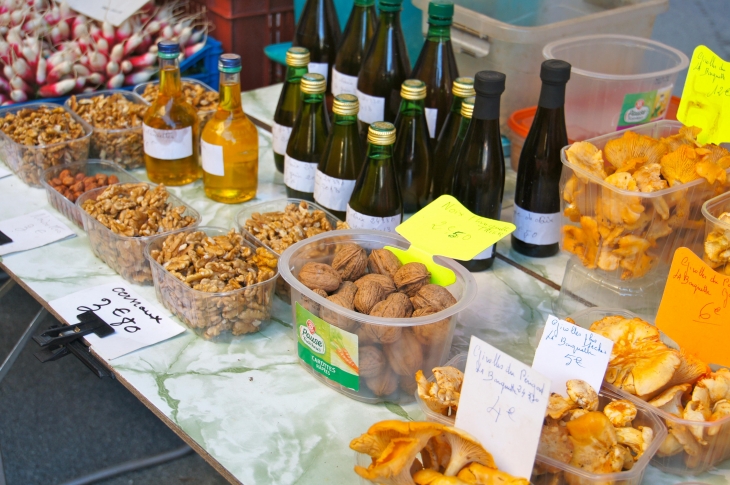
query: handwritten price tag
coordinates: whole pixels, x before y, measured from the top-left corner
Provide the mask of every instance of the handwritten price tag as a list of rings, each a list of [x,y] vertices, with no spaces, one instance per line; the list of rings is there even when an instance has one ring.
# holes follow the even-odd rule
[[[697,126],[703,129],[697,138],[700,143],[720,143],[730,141],[730,117],[726,116],[730,108],[730,64],[722,59],[703,44],[694,49],[677,114],[678,120],[689,126]],[[725,112],[725,116],[720,115]]]
[[[573,379],[580,379],[587,382],[596,390],[600,389],[611,354],[613,342],[609,339],[581,327],[549,315],[541,340],[537,348],[533,362],[532,367],[551,379],[551,391],[567,397],[566,388],[566,381]]]
[[[64,239],[75,237],[75,233],[63,223],[46,210],[40,210],[0,222],[0,231],[9,237],[13,241],[0,246],[0,255],[4,255],[36,248]]]
[[[730,276],[720,275],[687,248],[678,248],[674,255],[670,272],[656,319],[657,326],[686,350],[709,363],[730,366],[730,353],[727,346],[730,341]]]
[[[142,348],[170,338],[184,332],[184,328],[172,321],[163,311],[134,293],[126,283],[120,284],[113,283],[107,285],[91,288],[51,301],[50,306],[69,323],[76,323],[78,314],[91,310],[116,330],[114,334],[102,339],[92,334],[85,337],[95,352],[105,359],[110,360]]]
[[[101,22],[106,21],[117,27],[149,1],[147,0],[68,0],[69,6],[74,10],[85,15]]]
[[[550,380],[529,367],[472,335],[465,371],[465,375],[455,425],[476,437],[492,455],[499,469],[516,476],[528,478],[531,474],[550,392]]]

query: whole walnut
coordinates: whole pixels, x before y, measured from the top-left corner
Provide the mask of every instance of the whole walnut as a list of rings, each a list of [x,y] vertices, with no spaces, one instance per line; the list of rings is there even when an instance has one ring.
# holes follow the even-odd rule
[[[313,313],[319,316],[320,305],[313,300],[303,294],[302,293],[301,300],[302,306]],[[318,289],[313,290],[313,292],[318,295],[327,298],[327,294],[324,290]]]
[[[391,367],[396,374],[412,378],[419,369],[421,369],[423,361],[423,354],[420,344],[411,330],[407,328],[401,332],[401,338],[394,342],[384,346],[384,351]]]
[[[365,378],[365,384],[375,395],[380,397],[389,395],[395,392],[398,388],[398,377],[389,368],[385,368],[385,370],[380,374],[369,378]]]
[[[403,265],[398,258],[390,250],[384,249],[373,249],[368,258],[368,267],[371,273],[378,274],[387,275],[393,278],[398,269]]]
[[[374,305],[370,312],[370,315],[385,318],[409,318],[413,311],[411,300],[404,293],[396,292],[390,295],[384,300]]]
[[[419,289],[429,283],[430,279],[430,273],[424,264],[416,262],[411,262],[402,266],[395,274],[393,278],[395,284],[398,290],[406,294],[410,297],[415,296]]]
[[[357,285],[351,281],[343,281],[342,283],[335,293],[336,294],[341,296],[350,302],[350,305],[352,305],[354,300],[355,294],[357,293],[358,289]]]
[[[414,334],[419,343],[428,347],[442,344],[448,336],[450,329],[451,317],[429,324],[421,325],[415,325],[411,327]],[[414,310],[412,318],[430,315],[438,312],[430,306]]]
[[[377,376],[387,367],[387,360],[385,355],[378,347],[369,345],[360,346],[358,351],[360,375],[361,377],[366,378]]]
[[[332,268],[338,272],[343,280],[353,281],[361,277],[365,272],[368,260],[366,251],[357,244],[344,244],[339,247],[331,264]]]
[[[369,314],[373,306],[385,298],[385,291],[381,285],[374,281],[367,281],[360,285],[354,299],[354,308],[361,313]]]
[[[378,283],[382,286],[385,291],[386,295],[388,295],[396,291],[396,286],[392,278],[386,275],[376,274],[366,274],[354,282],[359,288],[363,283],[370,281],[374,281]]]
[[[299,273],[299,279],[304,285],[313,290],[320,289],[328,293],[333,292],[338,289],[342,281],[340,274],[327,264],[312,262],[307,262],[301,269]]]
[[[418,387],[418,385],[414,377],[408,377],[404,376],[399,379],[399,388],[409,395],[414,395]]]
[[[349,318],[341,313],[323,306],[321,307],[320,314],[320,318],[337,327],[347,331],[353,331],[358,326],[358,322]],[[327,300],[349,310],[353,310],[352,302],[348,300],[340,294],[335,294],[327,297]]]
[[[386,344],[394,342],[401,337],[402,328],[400,326],[388,325],[380,325],[363,323],[361,326],[366,337],[377,343]]]
[[[445,288],[439,285],[433,284],[426,284],[425,286],[421,287],[411,299],[414,308],[417,309],[425,307],[431,307],[438,311],[445,309],[457,303],[456,298]]]
[[[363,323],[353,332],[357,335],[358,339],[358,344],[362,346],[363,345],[375,344],[379,342],[375,339],[365,330],[368,324]]]

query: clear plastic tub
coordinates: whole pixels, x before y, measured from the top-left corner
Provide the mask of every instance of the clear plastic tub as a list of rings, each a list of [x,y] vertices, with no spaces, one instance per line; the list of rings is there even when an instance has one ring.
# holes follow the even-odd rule
[[[357,343],[358,355],[362,353],[367,346],[372,353],[403,356],[409,359],[408,367],[416,369],[400,376],[391,369],[393,362],[383,365],[378,374],[361,379],[356,375],[360,390],[354,390],[331,380],[310,367],[300,358],[300,363],[316,378],[330,387],[347,396],[362,402],[375,403],[386,401],[404,403],[413,401],[416,388],[415,371],[419,369],[430,369],[443,363],[449,352],[459,313],[469,305],[476,295],[476,283],[472,275],[457,262],[451,259],[436,257],[436,261],[455,272],[456,282],[447,288],[457,300],[457,304],[437,313],[421,317],[403,319],[383,318],[362,314],[335,304],[311,291],[300,282],[296,276],[306,262],[332,263],[337,246],[346,243],[356,243],[368,251],[386,246],[407,249],[410,244],[402,237],[396,234],[370,230],[343,230],[338,232],[320,234],[299,242],[287,249],[280,257],[279,270],[285,281],[291,285],[291,296],[295,338],[299,338],[298,331],[297,312],[298,303],[316,317],[327,318],[327,322],[344,333],[350,333]],[[427,344],[422,344],[417,340],[418,348],[407,346],[404,342],[413,343],[414,336],[412,327],[433,325]],[[363,332],[368,330],[396,338],[392,343],[382,344],[370,341]],[[376,395],[370,388],[382,390]],[[361,369],[365,362],[359,361]],[[369,329],[370,325],[378,329]],[[420,358],[414,357],[420,353]]]
[[[249,239],[268,248],[277,255],[281,254],[256,237],[257,236],[246,228],[246,221],[251,219],[255,213],[262,214],[277,212],[284,212],[285,208],[290,204],[298,205],[302,202],[306,202],[309,207],[309,213],[316,211],[321,211],[332,227],[336,227],[337,222],[343,222],[321,206],[313,202],[305,201],[295,198],[286,198],[253,204],[246,204],[236,215],[236,223],[241,232]],[[277,279],[276,289],[276,293],[284,302],[291,303],[291,290],[290,285],[281,277]]]
[[[657,454],[651,459],[651,464],[663,471],[677,475],[697,475],[707,471],[730,458],[730,415],[713,422],[702,422],[686,420],[664,411],[653,406],[635,396],[604,382],[603,387],[636,404],[640,411],[645,411],[652,414],[664,421],[671,435],[675,429],[679,432],[685,432],[690,429],[701,433],[707,444],[703,445],[695,442],[697,446],[692,448],[694,455],[689,454],[683,450],[671,456],[663,456],[662,450],[658,450]],[[588,328],[594,322],[610,315],[620,315],[626,318],[633,318],[638,316],[631,312],[623,310],[607,308],[590,308],[569,316],[581,327]],[[678,345],[662,332],[660,332],[663,343],[678,350]]]
[[[704,222],[701,212],[702,203],[727,188],[716,182],[712,187],[704,178],[650,193],[623,190],[570,163],[565,154],[566,146],[561,153],[563,168],[560,182],[561,208],[564,214],[568,204],[564,197],[572,190],[576,217],[587,216],[595,220],[598,209],[631,215],[637,221],[629,222],[638,228],[632,230],[625,224],[621,237],[631,235],[653,243],[645,252],[650,258],[650,269],[645,271],[643,256],[620,261],[627,267],[618,266],[614,269],[602,263],[608,270],[600,269],[598,259],[604,239],[600,238],[597,250],[593,243],[578,257],[574,256],[567,266],[560,295],[555,304],[555,312],[566,314],[587,306],[621,307],[651,318],[656,314],[675,249],[684,246],[701,255],[704,233]],[[660,121],[632,128],[634,132],[658,138],[675,134],[683,124],[672,121]],[[609,140],[621,137],[624,133],[618,132],[588,140],[601,150]],[[580,223],[563,216],[563,231],[566,226],[582,227]],[[606,250],[616,249],[618,237],[615,243],[605,245]],[[565,248],[566,237],[562,237],[561,247]]]
[[[452,416],[447,416],[436,412],[429,408],[418,395],[417,389],[415,393],[415,398],[421,410],[426,416],[427,421],[436,422],[444,425],[453,426],[455,422],[455,414]],[[444,364],[443,367],[454,367],[464,372],[466,365],[467,357],[467,353],[460,353]],[[425,375],[432,373],[432,369],[422,369]],[[431,382],[435,382],[435,377],[431,374],[428,380]]]
[[[53,167],[48,169],[43,173],[42,184],[46,192],[49,202],[53,207],[78,226],[83,229],[83,223],[80,212],[81,210],[75,203],[64,196],[50,185],[50,181],[56,177],[65,170],[69,170],[71,176],[75,176],[79,173],[83,173],[87,176],[94,176],[98,174],[103,174],[109,176],[114,175],[119,179],[119,183],[139,182],[139,180],[129,173],[122,169],[117,165],[107,161],[90,159],[85,161],[79,162]]]
[[[730,192],[725,193],[709,200],[702,207],[702,213],[705,218],[705,234],[704,253],[703,260],[720,273],[730,276],[730,220],[718,220],[722,213],[730,213]]]
[[[215,105],[209,108],[201,107],[196,107],[198,113],[198,117],[200,121],[200,132],[202,133],[203,128],[208,119],[217,111],[217,102]],[[158,85],[160,80],[156,80],[140,84],[134,87],[133,92],[141,98],[146,104],[150,104],[155,100],[146,98],[143,94],[148,85]],[[206,91],[210,91],[217,92],[217,90],[203,82],[195,79],[187,78],[182,78],[181,80],[183,85],[188,84],[201,86]]]
[[[61,105],[43,102],[36,102],[17,106],[12,106],[0,109],[0,120],[10,113],[14,114],[22,110],[36,110],[42,107],[52,109],[61,108],[70,113],[73,119],[82,125],[84,132],[82,137],[68,141],[42,146],[30,146],[19,144],[0,131],[0,158],[23,182],[33,187],[42,187],[41,183],[43,171],[51,167],[78,161],[85,161],[88,157],[92,127],[77,115]]]
[[[144,166],[144,150],[141,120],[139,126],[117,129],[104,129],[92,125],[93,129],[89,157],[112,161],[125,169],[133,169]],[[101,96],[111,96],[115,94],[120,94],[129,101],[135,104],[148,105],[142,98],[133,92],[122,90],[105,90],[76,95],[77,100],[89,99]],[[63,104],[67,109],[71,110],[70,98]]]
[[[263,329],[270,318],[273,302],[274,287],[279,271],[271,278],[263,282],[233,291],[223,292],[205,292],[188,287],[151,257],[151,251],[161,248],[167,237],[174,234],[201,231],[212,237],[228,234],[228,230],[216,227],[203,226],[181,229],[150,238],[143,253],[151,265],[155,289],[158,300],[192,330],[205,339],[226,340],[232,337],[257,332]],[[243,244],[254,250],[262,245],[244,240]]]
[[[539,76],[543,47],[552,41],[572,36],[606,33],[630,35],[647,38],[651,36],[656,16],[668,10],[669,0],[523,0],[519,1],[507,0],[486,1],[482,0],[455,0],[454,22],[452,28],[452,41],[460,74],[464,76],[473,76],[476,72],[487,69],[503,72],[507,77],[506,89],[501,99],[502,127],[506,128],[507,116],[515,111],[537,104],[541,83]],[[425,34],[429,0],[413,0],[413,4],[422,11],[422,22]],[[569,83],[568,92],[572,89]]]
[[[146,259],[144,253],[145,247],[149,241],[158,236],[174,232],[170,231],[143,237],[126,237],[113,232],[87,213],[82,207],[83,202],[90,199],[95,200],[106,187],[101,187],[89,191],[83,194],[77,199],[76,203],[83,222],[83,226],[88,235],[90,245],[94,254],[126,280],[132,283],[142,285],[153,285],[153,279],[150,265]],[[190,227],[197,227],[200,221],[200,214],[180,199],[168,193],[168,202],[175,207],[185,205],[186,209],[182,216],[193,216],[196,221]]]
[[[668,109],[674,84],[680,71],[688,68],[689,58],[680,51],[656,41],[625,35],[608,35],[604,34],[568,38],[552,42],[544,47],[543,54],[546,59],[561,59],[572,64],[571,77],[566,93],[565,104],[566,125],[569,137],[574,140],[582,140],[632,126],[664,119]]]

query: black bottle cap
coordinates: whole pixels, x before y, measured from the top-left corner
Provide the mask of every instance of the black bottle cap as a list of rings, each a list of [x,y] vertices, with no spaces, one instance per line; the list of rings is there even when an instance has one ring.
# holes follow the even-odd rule
[[[568,62],[557,59],[551,59],[543,62],[541,66],[540,78],[543,82],[559,84],[564,84],[568,82],[570,78],[571,66]]]
[[[506,75],[500,72],[494,71],[481,71],[476,74],[475,78],[474,87],[477,95],[488,96],[499,96],[505,91],[505,85]]]

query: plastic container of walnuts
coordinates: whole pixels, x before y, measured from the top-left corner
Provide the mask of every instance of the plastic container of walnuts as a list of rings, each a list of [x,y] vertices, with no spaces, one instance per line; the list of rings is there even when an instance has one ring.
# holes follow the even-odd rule
[[[189,246],[194,244],[189,235],[199,231],[210,237],[226,236],[230,230],[214,227],[203,227],[186,228],[150,238],[145,250],[145,256],[151,265],[154,284],[158,300],[168,309],[181,319],[191,330],[206,339],[227,340],[234,336],[258,332],[264,328],[270,317],[273,303],[275,282],[278,275],[276,267],[277,256],[262,245],[240,238],[241,254],[246,251],[252,253],[244,258],[236,258],[238,262],[245,260],[245,271],[267,279],[231,291],[211,291],[215,286],[209,282],[196,279],[198,275],[192,274],[187,278],[196,282],[201,289],[194,288],[183,282],[167,269],[177,263],[174,259],[176,248],[183,244]],[[260,272],[255,256],[264,257],[274,267],[264,266],[265,274]],[[170,263],[166,265],[160,264],[156,258],[167,250],[171,252],[162,259]],[[225,273],[231,270],[227,267],[223,267],[219,262],[215,262],[215,269]],[[264,255],[258,255],[257,250],[264,251]],[[197,245],[204,248],[204,244]]]
[[[71,117],[74,122],[80,124],[79,136],[72,138],[65,128],[58,123],[56,117],[65,115],[61,114],[41,115],[35,130],[54,130],[47,138],[57,141],[46,144],[38,144],[28,145],[17,142],[0,129],[0,158],[23,182],[33,187],[42,187],[41,183],[43,171],[51,167],[88,159],[92,127],[77,115],[58,104],[42,102],[35,102],[17,106],[12,106],[0,109],[0,125],[4,124],[4,120],[9,113],[16,116],[26,113],[33,117],[43,108],[51,110],[59,109]],[[35,132],[29,139],[36,140],[39,135]]]
[[[730,192],[725,193],[709,200],[702,207],[702,213],[705,218],[705,226],[704,253],[703,260],[720,273],[730,276]]]
[[[669,431],[666,445],[659,447],[656,454],[651,461],[651,465],[661,470],[672,474],[685,476],[698,475],[707,471],[724,461],[730,459],[730,415],[716,421],[695,421],[683,419],[647,403],[643,400],[604,381],[603,388],[615,393],[635,404],[639,410],[649,413],[661,420]],[[581,327],[588,328],[596,321],[611,315],[618,315],[630,319],[638,316],[634,313],[623,310],[597,307],[583,310],[569,316]],[[675,433],[688,438],[686,448],[680,445],[675,448],[678,442],[671,437]],[[678,345],[660,330],[661,339],[667,346],[678,349]],[[702,437],[705,444],[700,443],[694,436]],[[673,451],[667,450],[675,447]]]
[[[161,232],[149,236],[129,237],[116,233],[102,224],[83,209],[83,203],[87,200],[95,200],[107,187],[101,187],[84,193],[77,199],[76,205],[83,222],[84,229],[88,235],[92,250],[95,255],[126,280],[132,283],[142,285],[153,285],[153,279],[150,265],[144,255],[145,247],[154,237],[172,232],[173,230]],[[180,199],[169,193],[166,201],[173,207],[186,207],[181,217],[190,216],[195,220],[189,227],[198,227],[200,220],[200,214]],[[156,186],[152,184],[147,184],[151,190]]]
[[[448,355],[459,313],[468,306],[476,295],[476,283],[472,275],[459,263],[450,259],[437,257],[435,261],[455,272],[456,282],[442,290],[450,294],[451,306],[431,313],[420,311],[423,316],[396,319],[399,310],[413,302],[404,293],[406,286],[391,287],[387,296],[376,303],[370,299],[372,292],[363,290],[370,282],[357,280],[361,286],[346,282],[342,286],[353,300],[355,311],[333,302],[339,295],[324,297],[322,291],[315,292],[302,283],[302,269],[307,263],[334,264],[335,254],[346,245],[357,245],[365,251],[355,259],[349,259],[343,271],[355,271],[351,263],[359,266],[358,274],[367,270],[366,279],[376,281],[385,275],[373,273],[371,263],[362,259],[387,246],[406,250],[411,244],[397,234],[369,230],[342,230],[317,235],[292,245],[280,256],[279,267],[280,274],[291,286],[291,298],[296,340],[300,338],[300,328],[305,328],[312,315],[330,324],[329,331],[319,329],[329,334],[332,345],[325,342],[320,348],[317,336],[307,340],[328,355],[332,365],[322,365],[326,369],[335,366],[349,364],[351,379],[348,384],[342,384],[316,371],[306,363],[302,356],[303,345],[298,343],[300,362],[310,373],[330,387],[349,397],[366,403],[391,402],[413,402],[416,388],[415,373],[418,369],[429,369],[441,365]],[[360,313],[364,306],[371,308],[370,314]],[[317,323],[313,323],[309,334],[316,333]],[[390,281],[401,281],[396,274]],[[424,277],[423,284],[428,283],[428,277]],[[343,348],[349,355],[341,355]],[[385,316],[373,316],[378,312]],[[343,279],[355,280],[354,276]],[[363,267],[366,262],[370,270]]]
[[[81,217],[80,210],[73,201],[63,195],[53,187],[53,180],[57,181],[60,174],[67,170],[69,176],[76,178],[78,174],[82,174],[87,177],[95,177],[99,175],[105,175],[107,183],[110,176],[116,177],[118,183],[138,182],[139,180],[132,175],[115,164],[102,160],[94,160],[90,160],[57,166],[48,169],[43,173],[42,184],[46,192],[49,202],[53,207],[78,226],[83,229],[83,222]]]
[[[191,78],[181,78],[183,94],[191,93],[191,95],[197,93],[194,97],[188,96],[188,99],[197,111],[200,124],[200,132],[202,133],[203,127],[209,118],[216,112],[218,104],[218,94],[217,90],[202,82]],[[139,84],[133,88],[133,93],[141,97],[146,104],[151,105],[158,94],[159,80]]]

